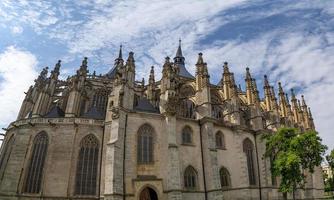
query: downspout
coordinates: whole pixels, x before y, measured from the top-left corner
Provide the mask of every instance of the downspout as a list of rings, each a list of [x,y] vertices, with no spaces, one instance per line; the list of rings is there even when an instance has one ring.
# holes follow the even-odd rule
[[[100,200],[101,195],[100,197],[101,193],[101,184],[102,168],[103,152],[104,143],[105,131],[105,125],[103,126],[102,137],[102,143],[101,147],[100,160],[100,166],[99,181],[99,186],[98,197]]]
[[[256,135],[257,134],[253,133],[255,144],[256,155],[257,163],[257,169],[258,173],[256,174],[258,174],[259,186],[259,194],[260,200],[262,200],[262,191],[261,182],[260,169],[259,165],[261,164],[259,164],[258,151],[257,144]]]
[[[207,200],[208,199],[207,194],[206,178],[205,173],[204,159],[203,150],[202,132],[202,126],[200,120],[197,122],[199,122],[200,132],[200,138],[201,152],[202,166],[203,176],[204,192],[205,196],[205,200]]]
[[[126,190],[125,175],[125,167],[126,151],[126,138],[128,118],[128,114],[126,114],[125,117],[126,117],[125,120],[124,136],[123,143],[123,200],[127,199],[126,198]]]

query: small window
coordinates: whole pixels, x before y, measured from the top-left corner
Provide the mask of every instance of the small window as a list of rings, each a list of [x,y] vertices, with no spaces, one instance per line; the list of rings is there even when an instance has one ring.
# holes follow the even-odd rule
[[[192,190],[196,189],[197,183],[197,174],[194,168],[190,166],[188,166],[185,171],[184,174],[184,185],[185,189]]]
[[[182,143],[185,144],[192,144],[192,131],[190,127],[188,126],[187,126],[183,128],[182,133]]]
[[[220,179],[221,187],[223,188],[230,187],[231,185],[230,175],[228,171],[225,167],[222,167],[220,170]]]
[[[220,131],[218,131],[215,136],[216,144],[216,148],[223,149],[225,149],[225,139],[223,133]]]

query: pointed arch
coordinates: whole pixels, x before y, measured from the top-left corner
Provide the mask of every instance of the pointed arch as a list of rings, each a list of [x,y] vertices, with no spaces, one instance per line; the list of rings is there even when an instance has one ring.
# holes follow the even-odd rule
[[[89,134],[82,139],[80,143],[80,148],[77,162],[76,173],[75,191],[75,195],[96,195],[97,191],[97,183],[98,171],[99,149],[99,142],[97,138],[93,134]]]
[[[138,164],[150,164],[154,162],[154,145],[153,141],[154,135],[154,131],[153,127],[148,124],[143,124],[138,130],[137,149],[137,160]]]
[[[196,119],[196,115],[195,104],[192,100],[188,99],[183,99],[182,101],[181,99],[179,106],[178,115],[185,118]]]
[[[185,169],[184,174],[184,188],[188,190],[195,190],[197,187],[197,172],[194,167],[190,166],[189,166]]]
[[[11,153],[14,142],[14,137],[15,136],[11,135],[7,142],[4,145],[0,156],[0,178],[1,180],[3,176]]]
[[[231,179],[229,171],[224,167],[221,167],[219,171],[220,177],[220,181],[222,189],[223,188],[230,187],[231,185]]]
[[[249,182],[250,185],[256,185],[256,181],[255,166],[254,161],[255,163],[254,156],[254,146],[252,142],[249,138],[246,138],[243,142],[243,151],[246,155],[247,163],[248,172]]]
[[[193,141],[192,136],[193,138],[193,133],[192,129],[188,126],[185,126],[182,130],[182,144],[192,144]]]
[[[30,159],[30,163],[28,169],[27,175],[25,180],[24,189],[23,191],[26,193],[39,193],[41,190],[41,186],[44,168],[47,152],[49,140],[46,132],[42,131],[35,136],[33,143],[32,151]]]
[[[223,149],[225,149],[226,148],[225,143],[225,139],[224,135],[221,131],[217,131],[216,135],[215,133],[215,138],[216,148]]]

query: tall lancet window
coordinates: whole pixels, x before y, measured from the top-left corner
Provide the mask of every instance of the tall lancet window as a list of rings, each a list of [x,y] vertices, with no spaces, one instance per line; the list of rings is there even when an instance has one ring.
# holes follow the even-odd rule
[[[197,185],[197,173],[195,169],[191,166],[189,166],[185,169],[184,176],[184,185],[185,189],[192,190],[196,189]]]
[[[98,171],[99,149],[99,144],[98,140],[94,135],[90,134],[90,135],[85,136],[82,140],[80,144],[80,149],[77,163],[76,172],[75,195],[96,195],[97,191],[97,183]]]
[[[138,132],[137,151],[137,162],[140,164],[149,164],[154,162],[153,155],[153,148],[154,150],[153,143],[153,129],[150,125],[146,124],[144,124],[139,128]]]
[[[190,127],[189,126],[185,126],[182,131],[182,144],[192,144],[192,131]]]
[[[43,131],[37,134],[33,142],[32,152],[31,154],[30,163],[28,168],[28,172],[26,178],[23,191],[26,193],[39,193],[41,189],[41,185],[42,181],[44,166],[47,153],[48,145],[48,137],[47,133]]]
[[[256,176],[255,172],[254,157],[254,148],[253,143],[249,140],[251,139],[246,138],[243,142],[243,150],[246,155],[247,161],[248,174],[249,180],[249,184],[252,185],[256,185]]]
[[[2,178],[4,173],[10,156],[14,141],[14,136],[12,135],[9,139],[4,145],[4,149],[3,147],[0,157],[0,181]]]

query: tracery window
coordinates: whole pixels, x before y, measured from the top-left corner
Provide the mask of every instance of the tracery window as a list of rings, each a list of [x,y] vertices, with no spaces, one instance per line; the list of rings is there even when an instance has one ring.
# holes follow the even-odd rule
[[[196,189],[197,183],[197,173],[195,169],[191,166],[189,166],[185,169],[184,176],[184,185],[185,189],[192,190]]]
[[[246,155],[247,160],[247,164],[249,180],[249,184],[252,185],[256,185],[256,177],[255,173],[254,158],[254,148],[253,143],[249,140],[251,139],[246,138],[243,142],[243,150]]]
[[[229,171],[224,167],[222,167],[219,172],[220,174],[220,179],[221,187],[224,188],[231,186],[231,182],[230,175]]]
[[[193,101],[192,103],[192,101],[188,99],[185,99],[180,102],[180,104],[179,115],[185,118],[189,118],[194,119],[196,118],[195,105]]]
[[[4,145],[4,147],[1,153],[0,162],[0,179],[2,179],[4,173],[10,156],[14,141],[14,136],[12,135],[9,139],[6,144],[2,144]]]
[[[75,195],[96,195],[97,189],[97,178],[99,154],[99,143],[97,138],[92,134],[85,136],[82,140],[80,144],[80,149],[77,163],[76,172]]]
[[[192,144],[192,131],[190,127],[189,126],[185,126],[182,131],[182,143],[185,144]]]
[[[93,97],[92,106],[97,108],[97,110],[103,114],[105,114],[106,109],[108,100],[108,91],[106,90],[98,90],[94,95]]]
[[[218,131],[215,136],[216,146],[216,148],[225,149],[225,141],[224,134],[220,131]]]
[[[153,143],[153,133],[154,133],[153,129],[150,125],[146,124],[145,124],[139,128],[138,132],[137,151],[137,162],[140,164],[149,164],[154,162],[153,159],[153,148],[154,150]]]
[[[47,133],[43,131],[36,135],[36,136],[33,142],[32,152],[28,169],[28,171],[25,182],[23,191],[27,193],[39,193],[41,189],[41,186],[44,168],[45,161],[47,153],[48,145],[48,137]]]

